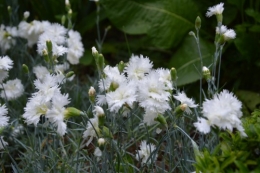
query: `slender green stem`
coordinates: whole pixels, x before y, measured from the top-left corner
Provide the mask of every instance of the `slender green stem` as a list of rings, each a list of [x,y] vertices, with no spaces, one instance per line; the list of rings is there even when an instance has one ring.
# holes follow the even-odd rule
[[[196,29],[197,33],[196,41],[198,49],[200,60],[200,71],[199,69],[200,75],[200,104],[201,106],[202,98],[202,81],[203,75],[202,77],[202,72],[201,72],[203,67],[203,63],[201,51],[200,45],[199,34],[199,29]]]
[[[220,47],[219,56],[219,60],[218,73],[217,87],[217,91],[219,89],[219,85],[221,70],[220,72],[221,65],[221,61],[223,46],[225,45],[221,45]]]

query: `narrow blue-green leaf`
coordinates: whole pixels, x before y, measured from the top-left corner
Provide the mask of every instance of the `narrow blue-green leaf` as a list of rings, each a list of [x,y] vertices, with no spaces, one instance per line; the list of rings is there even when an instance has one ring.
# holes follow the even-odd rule
[[[200,59],[198,51],[197,45],[193,36],[188,35],[185,39],[180,47],[177,51],[172,57],[171,61],[170,62],[171,66],[176,68],[177,70],[177,77],[178,75],[177,83],[179,86],[194,82],[200,78],[199,70],[201,70]],[[212,63],[212,59],[214,51],[214,44],[212,43],[207,42],[202,39],[200,39],[200,44],[202,55],[203,64],[204,66],[208,66]]]
[[[158,47],[165,48],[169,48],[178,45],[185,35],[194,27],[194,23],[197,13],[197,9],[195,4],[190,0],[127,0],[102,0],[100,1],[104,8],[109,18],[114,25],[121,30],[129,34],[146,34],[151,40],[153,45]]]

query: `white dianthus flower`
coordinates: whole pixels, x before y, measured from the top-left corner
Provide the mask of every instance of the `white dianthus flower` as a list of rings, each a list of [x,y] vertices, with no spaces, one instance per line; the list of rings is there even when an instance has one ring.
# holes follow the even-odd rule
[[[142,79],[145,75],[145,74],[149,73],[153,66],[152,62],[150,62],[149,58],[145,57],[144,59],[143,55],[138,56],[132,55],[127,66],[125,68],[124,72],[126,72],[128,77],[128,79],[133,80],[138,80]]]
[[[98,117],[94,116],[96,117],[89,119],[89,121],[87,125],[87,129],[85,130],[83,134],[83,138],[85,139],[89,137],[90,137],[86,144],[87,147],[90,144],[94,137],[98,138],[96,137],[98,137],[97,132],[98,134],[100,130],[98,126]]]
[[[104,116],[105,114],[103,108],[99,106],[95,106],[95,110],[94,108],[93,112],[95,115],[95,116],[99,117],[100,116]]]
[[[5,56],[1,57],[0,55],[0,70],[6,70],[6,71],[10,70],[13,66],[13,61],[7,56]]]
[[[229,39],[234,39],[236,36],[236,34],[234,30],[233,29],[229,29],[223,34],[225,41],[231,40]]]
[[[169,69],[165,69],[161,68],[159,69],[157,69],[156,72],[159,73],[159,77],[160,76],[158,80],[160,80],[158,81],[164,83],[166,87],[170,90],[174,89],[173,88],[171,78],[170,70]]]
[[[155,121],[155,119],[158,115],[158,113],[154,111],[148,110],[146,110],[143,118],[143,122],[147,124],[149,126],[150,126],[157,123],[157,121]]]
[[[4,80],[9,76],[8,73],[8,71],[2,70],[0,68],[0,83],[4,82],[2,81]]]
[[[246,135],[243,128],[241,124],[241,120],[238,118],[241,118],[242,114],[241,110],[242,104],[233,94],[234,93],[230,93],[226,90],[224,90],[219,94],[214,95],[213,99],[204,101],[203,103],[202,110],[203,116],[208,119],[210,126],[216,126],[220,128],[221,129],[227,129],[231,131],[235,128],[240,131],[240,132],[242,136],[246,136]]]
[[[132,107],[133,104],[136,100],[136,91],[135,87],[131,87],[131,84],[128,84],[124,83],[120,85],[116,90],[112,92],[108,92],[106,95],[106,99],[108,104],[109,110],[112,112],[118,112],[119,109],[125,104],[126,104],[130,107]]]
[[[8,125],[9,117],[5,116],[8,114],[8,111],[5,105],[1,105],[0,103],[0,128],[4,127]]]
[[[210,16],[217,15],[222,14],[222,13],[224,9],[224,3],[221,3],[212,7],[209,7],[207,12],[206,15],[208,17],[212,17]]]
[[[15,80],[10,80],[0,86],[3,90],[1,92],[1,96],[2,98],[6,98],[7,100],[11,100],[15,99],[19,97],[23,94],[24,90],[24,86],[22,85],[21,80],[17,79],[13,79]]]
[[[46,75],[49,74],[50,74],[50,73],[46,67],[42,66],[36,66],[34,67],[33,68],[33,72],[36,76],[38,78],[36,79],[43,80]]]
[[[163,82],[159,82],[158,79],[160,78],[159,74],[155,71],[151,71],[150,73],[141,80],[139,81],[138,86],[138,94],[137,99],[139,102],[140,106],[144,108],[146,110],[162,113],[168,109],[170,109],[169,103],[168,103],[170,95],[171,94],[167,91],[168,89]]]
[[[195,104],[193,100],[193,99],[188,98],[184,92],[179,92],[178,94],[173,96],[175,99],[181,102],[181,104],[186,104],[185,112],[189,114],[190,114],[192,113],[190,109],[191,108],[196,108],[198,105]]]
[[[17,28],[15,27],[4,26],[3,23],[0,27],[0,47],[3,52],[5,52],[9,49],[12,48],[10,47],[16,44],[16,40],[13,38],[16,37],[18,35]]]
[[[194,123],[194,125],[197,129],[199,131],[205,134],[209,133],[210,131],[210,126],[209,121],[203,118],[200,118],[199,116],[198,121],[199,122]]]
[[[154,144],[147,144],[147,142],[146,141],[142,141],[140,145],[140,150],[137,150],[136,159],[141,161],[143,165],[144,164],[152,164],[152,161],[155,161],[157,158],[157,154],[153,153],[156,149],[156,148]]]
[[[53,123],[57,128],[57,133],[62,136],[66,133],[66,130],[67,126],[65,122],[64,123],[65,113],[66,108],[63,106],[65,106],[70,103],[69,99],[68,98],[68,94],[64,95],[60,94],[62,93],[57,93],[52,99],[52,105],[51,109],[48,110],[45,115],[49,122]]]
[[[81,37],[79,33],[79,32],[71,30],[68,33],[69,38],[67,39],[68,51],[67,56],[67,60],[72,64],[77,64],[79,63],[79,59],[83,56],[84,50],[84,49],[83,45],[81,41]]]

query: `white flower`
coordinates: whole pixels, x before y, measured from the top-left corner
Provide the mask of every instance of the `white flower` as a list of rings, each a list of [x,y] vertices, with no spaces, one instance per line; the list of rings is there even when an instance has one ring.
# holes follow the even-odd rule
[[[5,116],[8,114],[8,111],[5,105],[1,105],[0,103],[0,128],[4,127],[8,125],[9,117]]]
[[[84,50],[84,49],[83,45],[81,41],[81,37],[79,33],[79,32],[71,30],[68,33],[69,38],[67,40],[68,51],[67,56],[67,60],[72,64],[77,64],[79,63],[79,59],[83,56]]]
[[[5,52],[9,49],[12,48],[10,47],[16,44],[16,40],[13,38],[17,36],[17,28],[15,27],[11,27],[5,26],[2,24],[0,28],[0,47],[3,52]]]
[[[15,99],[19,97],[23,94],[24,90],[24,86],[22,85],[21,80],[17,79],[13,79],[15,80],[10,80],[0,86],[3,90],[1,92],[1,96],[2,98],[6,98],[7,100],[11,100]]]
[[[61,93],[57,93],[52,99],[52,105],[51,109],[48,110],[45,115],[49,122],[53,123],[57,128],[57,133],[62,136],[66,133],[66,130],[67,126],[65,122],[64,124],[65,112],[66,108],[63,106],[65,106],[70,103],[69,98],[68,100],[68,95],[62,95]]]
[[[233,29],[229,29],[222,35],[224,36],[224,40],[227,41],[231,39],[234,39],[236,36],[236,34],[234,30]]]
[[[95,109],[93,111],[95,115],[95,116],[99,117],[100,116],[104,116],[105,114],[103,108],[99,106],[95,106]]]
[[[85,139],[89,137],[90,137],[86,144],[87,147],[90,144],[94,137],[98,138],[96,137],[98,137],[97,134],[97,132],[98,134],[100,130],[98,126],[98,117],[94,116],[96,117],[89,119],[89,121],[87,125],[87,129],[85,130],[83,134],[83,138]]]
[[[160,76],[158,80],[160,80],[158,81],[164,83],[169,90],[172,90],[173,88],[171,78],[170,70],[168,69],[167,69],[159,68],[161,69],[157,69],[156,72],[159,73],[159,77]]]
[[[106,99],[108,104],[109,110],[112,112],[118,112],[118,111],[122,106],[126,104],[130,107],[132,107],[134,102],[136,101],[136,91],[135,87],[131,87],[131,84],[128,84],[124,83],[120,85],[115,91],[107,93],[106,95]]]
[[[153,153],[156,149],[155,145],[151,144],[147,144],[147,142],[146,141],[142,141],[140,145],[140,150],[135,151],[137,152],[136,157],[137,160],[141,160],[142,162],[142,164],[150,164],[157,159],[157,154]]]
[[[3,150],[5,146],[9,144],[5,141],[4,142],[3,136],[0,136],[0,151],[2,148]]]
[[[30,12],[29,11],[25,11],[23,15],[26,20],[30,15]]]
[[[155,121],[155,119],[158,115],[158,113],[154,111],[148,110],[146,110],[143,118],[143,122],[147,124],[149,126],[150,126],[157,123],[157,121]]]
[[[98,52],[95,47],[92,47],[92,54],[98,54]]]
[[[101,91],[107,90],[111,87],[111,83],[113,85],[113,89],[117,89],[115,88],[117,87],[121,84],[125,83],[126,81],[126,79],[124,75],[120,73],[117,67],[106,66],[103,71],[105,73],[106,77],[105,79],[101,79],[99,82],[99,87]]]
[[[241,118],[242,114],[241,110],[242,104],[233,94],[234,93],[230,93],[226,90],[224,90],[219,94],[214,95],[213,99],[204,101],[203,104],[202,110],[203,116],[207,118],[210,125],[211,126],[216,126],[220,128],[221,129],[227,129],[231,131],[235,128],[240,131],[241,135],[245,136],[244,130],[241,124],[241,122],[239,118]]]
[[[6,70],[6,71],[10,70],[13,66],[13,61],[7,56],[5,56],[1,57],[0,55],[0,70]]]
[[[149,58],[145,57],[144,59],[143,55],[138,56],[132,55],[129,61],[129,63],[125,68],[124,72],[126,72],[128,77],[128,79],[133,80],[138,80],[142,79],[145,75],[145,74],[149,73],[153,66],[152,62],[150,62]]]
[[[197,129],[199,131],[205,134],[209,133],[210,131],[210,126],[209,121],[203,118],[200,118],[199,116],[198,121],[199,122],[194,123],[194,125]]]
[[[42,100],[44,100],[44,96],[38,95],[34,95],[34,97],[30,98],[30,99],[27,103],[25,108],[24,109],[25,113],[22,115],[25,120],[25,121],[28,125],[33,124],[35,125],[33,126],[37,126],[38,122],[39,122],[40,118],[41,115],[45,115],[50,107],[51,105],[50,101],[46,102]]]
[[[147,110],[160,113],[164,113],[165,110],[170,109],[169,103],[168,103],[170,95],[171,94],[167,91],[168,89],[164,83],[157,81],[160,77],[159,73],[155,71],[151,71],[150,73],[141,80],[139,81],[138,86],[138,96],[137,96],[140,106]]]
[[[192,113],[190,109],[191,108],[196,108],[198,105],[195,104],[193,100],[193,99],[188,98],[184,92],[179,92],[178,94],[173,96],[175,99],[181,102],[181,104],[186,104],[187,108],[186,106],[185,112],[189,114],[190,114]]]
[[[96,147],[95,151],[94,152],[94,156],[99,157],[103,156],[102,155],[102,151],[98,148],[100,147]]]
[[[50,74],[50,73],[46,67],[42,66],[35,66],[33,69],[33,73],[36,75],[37,79],[42,80],[43,80],[46,75],[49,74]]]
[[[212,7],[209,7],[207,12],[206,15],[208,17],[210,17],[214,15],[218,15],[222,14],[222,13],[224,9],[224,3],[221,3]]]

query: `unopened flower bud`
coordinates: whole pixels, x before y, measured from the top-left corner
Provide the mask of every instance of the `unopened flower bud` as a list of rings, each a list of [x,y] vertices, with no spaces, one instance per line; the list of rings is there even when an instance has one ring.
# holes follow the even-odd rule
[[[11,6],[8,6],[7,9],[10,16],[12,12],[12,10]]]
[[[202,70],[203,76],[206,80],[207,81],[209,81],[211,79],[211,75],[210,71],[207,67],[203,66]]]
[[[70,6],[70,4],[69,0],[65,0],[65,4],[66,6]]]
[[[103,148],[104,150],[105,142],[106,142],[104,138],[99,138],[98,141],[98,145],[102,152]]]
[[[120,61],[120,62],[117,66],[119,70],[120,73],[122,73],[125,67],[125,63],[122,61]]]
[[[23,72],[26,74],[30,73],[29,72],[28,66],[24,64],[23,63],[22,68]]]
[[[68,12],[69,15],[71,16],[73,12],[71,8]]]
[[[98,55],[98,52],[95,47],[92,47],[92,54],[94,57]]]
[[[170,71],[171,76],[171,80],[174,81],[178,80],[177,79],[177,72],[175,68],[173,66]]]
[[[26,11],[26,13],[25,11],[23,15],[24,19],[24,20],[28,20],[26,19],[30,16],[30,12]]]
[[[159,114],[155,119],[155,121],[157,121],[162,125],[167,127],[167,123],[165,117],[163,115]]]
[[[93,103],[95,102],[96,90],[95,91],[94,87],[91,86],[88,92],[89,98],[92,104]]]
[[[185,104],[182,104],[177,107],[176,108],[174,111],[178,117],[178,115],[182,115],[182,114],[186,109],[188,107],[187,104],[183,103]]]
[[[66,20],[66,16],[64,15],[62,15],[61,22],[62,25],[65,25]]]
[[[49,58],[48,53],[46,49],[43,49],[42,54],[43,56],[45,61],[48,62],[49,62]]]
[[[73,107],[69,107],[67,108],[66,109],[64,115],[65,119],[69,119],[71,117],[79,116],[83,114],[82,111],[79,110]]]
[[[195,21],[195,27],[197,30],[201,28],[201,20],[199,16],[198,16]]]
[[[192,30],[191,32],[190,30],[189,35],[196,37],[194,32]]]
[[[181,104],[180,106],[180,109],[184,112],[188,106],[186,105],[188,104],[183,103],[185,104]]]
[[[66,78],[70,78],[71,77],[75,74],[74,71],[69,71],[65,76]]]
[[[95,113],[98,118],[99,125],[100,127],[104,125],[105,121],[105,114],[103,108],[102,108],[99,106],[95,106],[95,108],[93,112]]]

